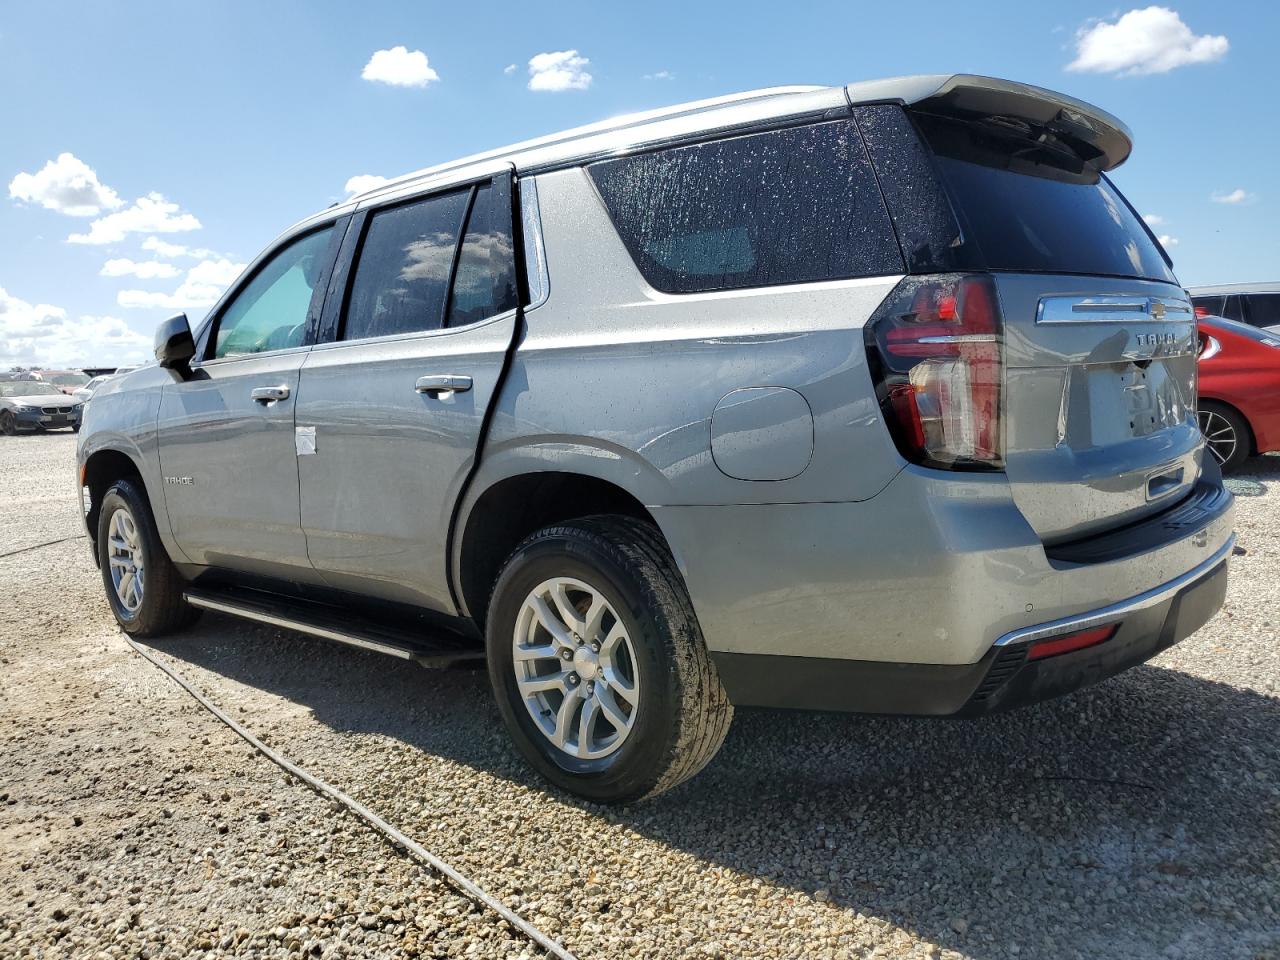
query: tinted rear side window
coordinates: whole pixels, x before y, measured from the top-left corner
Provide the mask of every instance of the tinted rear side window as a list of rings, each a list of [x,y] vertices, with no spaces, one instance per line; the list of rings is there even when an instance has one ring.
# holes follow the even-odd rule
[[[477,189],[460,252],[450,303],[447,326],[459,326],[497,315],[515,308],[517,297],[511,202],[506,180],[485,184]]]
[[[432,330],[441,328],[449,281],[463,217],[471,191],[466,189],[375,212],[371,217],[358,259],[347,309],[343,339],[350,340]]]
[[[1280,294],[1254,294],[1247,297],[1248,304],[1249,322],[1258,327],[1266,327],[1280,325]]]
[[[904,269],[894,232],[856,129],[849,121],[838,121],[598,162],[588,168],[622,238],[647,282],[665,292],[684,293],[903,273]]]
[[[975,242],[988,269],[1033,272],[1110,275],[1176,282],[1161,253],[1144,226],[1110,182],[1059,144],[1048,144],[1012,122],[962,120],[918,114],[916,120],[935,157],[935,161],[962,222],[966,243]]]

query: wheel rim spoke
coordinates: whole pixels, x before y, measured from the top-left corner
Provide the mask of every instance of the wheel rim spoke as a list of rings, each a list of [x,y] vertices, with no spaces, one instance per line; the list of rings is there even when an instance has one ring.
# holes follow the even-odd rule
[[[562,748],[567,745],[569,732],[572,728],[572,720],[577,708],[582,702],[581,698],[573,694],[569,694],[564,697],[557,711],[554,729],[551,735],[552,742],[557,746]]]
[[[599,700],[594,696],[583,701],[578,727],[577,754],[580,758],[587,758],[593,739],[592,732],[594,728],[596,718],[600,712]]]
[[[567,679],[572,671],[562,671],[554,674],[548,674],[527,679],[518,679],[518,685],[522,692],[527,696],[534,694],[557,690],[568,696],[570,692]]]

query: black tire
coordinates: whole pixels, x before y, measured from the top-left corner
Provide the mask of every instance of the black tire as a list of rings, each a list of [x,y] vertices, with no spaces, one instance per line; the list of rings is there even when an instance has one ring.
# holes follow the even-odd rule
[[[1252,452],[1253,440],[1251,428],[1243,416],[1233,407],[1217,401],[1203,400],[1199,403],[1198,420],[1210,453],[1218,462],[1224,475],[1238,468]]]
[[[543,777],[565,790],[593,801],[614,803],[634,801],[666,791],[700,771],[718,751],[728,731],[734,712],[711,661],[682,579],[658,531],[651,525],[631,518],[611,515],[586,518],[541,529],[521,543],[507,560],[491,594],[486,629],[487,662],[499,710],[519,750]],[[639,684],[632,729],[613,754],[598,760],[579,760],[558,749],[535,723],[517,685],[513,646],[517,618],[530,592],[550,577],[573,577],[591,585],[614,608],[634,651]]]
[[[104,495],[99,513],[96,546],[107,599],[117,621],[126,632],[137,637],[159,636],[187,626],[197,618],[199,611],[189,605],[183,597],[184,582],[171,561],[160,540],[149,503],[139,480],[120,479]],[[132,520],[141,554],[143,572],[140,602],[132,611],[117,592],[112,570],[111,534],[113,517],[124,510]]]
[[[17,431],[14,419],[14,415],[10,410],[0,411],[0,433],[7,436],[14,436]]]

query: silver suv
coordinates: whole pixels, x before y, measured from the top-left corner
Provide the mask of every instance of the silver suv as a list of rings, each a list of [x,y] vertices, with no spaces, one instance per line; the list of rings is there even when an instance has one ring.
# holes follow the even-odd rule
[[[971,76],[929,76],[850,85],[772,89],[630,116],[428,169],[321,212],[290,229],[262,254],[194,332],[180,315],[159,330],[156,365],[103,384],[88,407],[78,453],[89,530],[114,615],[131,635],[171,632],[206,608],[433,664],[486,657],[500,713],[520,750],[554,784],[598,801],[627,801],[658,793],[695,774],[719,749],[736,704],[927,715],[982,714],[1068,692],[1140,663],[1198,629],[1222,604],[1233,537],[1231,499],[1197,429],[1194,313],[1158,243],[1106,176],[1132,149],[1126,126],[1098,108],[1036,87]]]

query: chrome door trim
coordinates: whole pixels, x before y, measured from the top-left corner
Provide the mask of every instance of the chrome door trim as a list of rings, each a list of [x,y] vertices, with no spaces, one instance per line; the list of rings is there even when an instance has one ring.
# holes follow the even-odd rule
[[[1236,534],[1232,533],[1224,544],[1209,558],[1186,573],[1150,590],[1106,607],[1053,621],[1008,632],[996,640],[993,646],[999,647],[1029,643],[1067,633],[1071,633],[1114,622],[1132,613],[1155,606],[1170,599],[1183,588],[1206,575],[1230,555],[1236,541]]]

